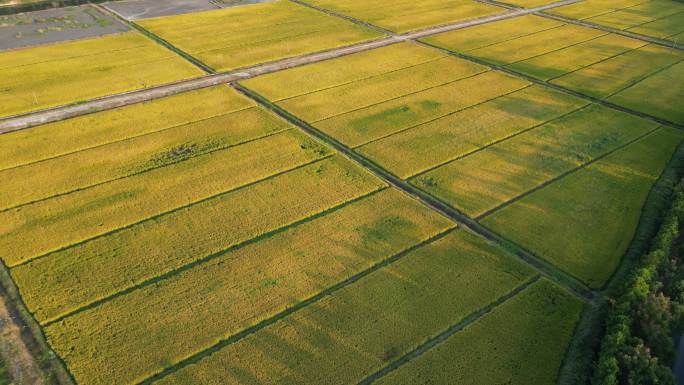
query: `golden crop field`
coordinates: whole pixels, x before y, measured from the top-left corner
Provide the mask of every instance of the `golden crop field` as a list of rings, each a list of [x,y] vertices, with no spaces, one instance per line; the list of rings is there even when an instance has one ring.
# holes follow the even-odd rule
[[[604,285],[616,268],[634,234],[641,212],[640,202],[644,201],[651,188],[671,158],[673,153],[684,137],[681,131],[669,128],[662,128],[639,141],[621,149],[600,160],[525,197],[484,219],[483,223],[515,241],[523,244],[556,265],[571,273],[592,287],[600,288]],[[592,221],[587,221],[587,215],[591,215]]]
[[[264,241],[231,251],[208,263],[184,272],[176,279],[149,286],[133,295],[118,299],[91,311],[87,311],[67,321],[51,325],[46,329],[53,346],[64,355],[77,375],[89,383],[107,383],[108,378],[144,377],[160,369],[160,362],[173,362],[189,351],[199,351],[209,347],[215,342],[313,295],[327,287],[448,229],[450,225],[448,221],[394,190],[386,189],[318,219],[292,227]],[[199,314],[185,304],[202,297],[204,326],[200,328],[193,327]],[[258,285],[254,285],[254,271],[259,271]],[[79,330],[92,330],[93,334],[83,335]],[[263,269],[263,259],[269,260],[267,270]],[[134,366],[124,364],[134,356]],[[101,321],[104,314],[110,321],[104,325]],[[69,346],[74,344],[80,349],[69,351]],[[209,283],[202,277],[213,277]],[[374,210],[378,206],[384,207],[383,211]]]
[[[471,29],[458,30],[426,39],[431,44],[491,62],[532,77],[594,97],[607,100],[629,108],[680,124],[684,121],[680,108],[668,102],[684,95],[684,84],[671,79],[681,76],[683,67],[678,65],[684,58],[682,50],[665,47],[599,30],[568,24],[557,26],[556,20],[550,21],[538,16],[527,16],[525,23],[513,24],[514,19],[477,26]],[[658,92],[654,98],[642,98],[655,90],[664,90],[663,95]],[[510,30],[515,37],[511,39],[503,32]]]
[[[559,363],[564,354],[562,341],[567,344],[579,319],[582,308],[581,302],[546,280],[541,280],[497,308],[477,322],[451,337],[441,345],[380,380],[378,384],[407,385],[422,383],[441,383],[468,384],[474,377],[486,384],[506,383],[523,384],[552,384],[559,369]],[[508,366],[513,362],[517,363],[520,356],[526,358],[514,371]]]
[[[460,0],[388,0],[369,2],[361,2],[353,0],[306,0],[307,3],[315,5],[359,19],[379,27],[396,32],[403,32],[461,21],[494,14],[503,13],[500,8],[472,1]]]
[[[647,1],[629,0],[624,0],[608,2],[600,0],[587,0],[582,4],[576,4],[547,11],[553,14],[582,20],[591,23],[657,38],[664,39],[676,42],[684,36],[684,4],[674,0],[651,0]]]
[[[0,94],[0,117],[24,113],[40,109],[78,102],[102,96],[145,88],[201,75],[202,71],[175,55],[172,51],[160,46],[135,31],[97,38],[5,51],[0,51],[0,83],[2,87]]]
[[[224,71],[293,56],[325,50],[382,37],[380,33],[284,0],[275,1],[243,7],[230,7],[220,10],[156,18],[138,21],[140,25],[163,38],[182,50],[196,57],[215,70]]]
[[[533,275],[532,271],[513,260],[507,254],[466,232],[458,231],[444,238],[421,247],[390,267],[378,270],[357,283],[288,318],[278,322],[183,369],[160,383],[165,385],[195,383],[216,385],[243,381],[246,377],[262,383],[277,384],[307,383],[346,384],[357,383],[377,369],[386,361],[403,354],[428,338],[457,322],[482,304],[490,302],[519,286]],[[219,370],[228,367],[236,370]]]
[[[445,165],[415,178],[412,183],[473,217],[477,217],[569,171],[608,153],[657,128],[657,124],[595,105],[591,105],[585,108],[544,124],[540,127]]]
[[[0,385],[394,385],[623,385],[676,383],[678,309],[684,305],[680,282],[684,230],[684,49],[676,42],[684,9],[670,0],[628,0],[560,2],[549,0],[408,0],[364,2],[353,0],[139,0],[63,6],[7,15],[21,7],[3,7],[0,17],[0,375]]]

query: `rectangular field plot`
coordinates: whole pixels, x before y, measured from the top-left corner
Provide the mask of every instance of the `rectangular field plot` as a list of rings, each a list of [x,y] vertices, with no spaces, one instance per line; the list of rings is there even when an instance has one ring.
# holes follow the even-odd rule
[[[384,267],[288,316],[229,345],[205,355],[161,380],[159,384],[201,384],[208,385],[234,383],[293,384],[354,384],[413,349],[424,341],[526,283],[532,278],[533,273],[500,249],[465,231],[456,231],[409,253],[393,263]]]
[[[311,4],[346,15],[394,32],[405,32],[418,29],[423,29],[433,26],[447,24],[505,12],[500,8],[468,0],[385,0],[369,2],[365,2],[354,0],[306,0],[306,3]]]
[[[446,384],[460,385],[483,384],[519,384],[552,385],[557,384],[557,374],[582,310],[582,302],[546,280],[541,280],[496,308],[474,323],[457,332],[429,351],[391,372],[375,383],[383,385]]]
[[[114,35],[0,52],[0,83],[3,89],[0,93],[0,117],[24,113],[36,110],[77,102],[110,94],[130,91],[202,75],[202,71],[164,47],[136,32],[127,32]]]
[[[384,187],[383,183],[337,155],[258,182],[243,188],[230,191],[165,214],[43,256],[14,267],[11,273],[20,289],[24,300],[39,321],[43,322],[60,316],[158,276],[191,264],[232,247],[358,198]]]
[[[106,111],[47,124],[5,134],[0,137],[0,171],[69,154],[110,143],[148,134],[245,109],[255,106],[252,101],[244,97],[232,88],[224,86],[217,86]]]
[[[636,1],[638,0],[618,1],[588,0],[578,3],[546,11],[552,14],[578,19],[591,23],[672,41],[676,41],[684,31],[684,4],[678,1],[668,0]]]
[[[585,101],[537,86],[531,86],[454,113],[439,119],[426,123],[359,147],[358,152],[403,179],[408,178],[469,154],[493,143],[504,139],[585,106]]]
[[[657,128],[657,124],[599,106],[593,105],[567,115],[476,153],[447,164],[413,179],[411,183],[472,217],[477,217],[571,170],[608,153]]]
[[[636,142],[613,153],[530,194],[485,218],[482,223],[580,279],[593,288],[601,288],[614,271],[632,239],[641,214],[641,210],[649,192],[684,136],[679,130],[664,127]]]
[[[215,70],[224,71],[270,61],[334,48],[380,37],[381,33],[288,1],[277,0],[273,2],[195,13],[137,21],[140,25],[168,41],[175,46],[197,58]]]
[[[118,384],[134,383],[190,355],[210,348],[217,342],[271,317],[325,289],[330,287],[403,252],[451,228],[450,222],[394,189],[385,189],[360,200],[247,245],[226,252],[212,260],[73,316],[47,327],[46,331],[51,344],[65,359],[72,372],[84,384],[109,384],[109,379],[116,378]],[[94,331],[86,334],[82,330]]]
[[[429,43],[504,66],[527,75],[597,98],[606,99],[626,107],[677,123],[684,122],[681,109],[669,102],[684,94],[682,67],[678,65],[684,58],[684,53],[679,50],[647,44],[642,41],[578,26],[569,25],[535,16],[523,17],[454,31],[426,39]],[[650,98],[642,98],[646,94],[651,94]],[[510,30],[512,37],[505,33]]]
[[[159,122],[156,128],[161,130],[85,149],[0,171],[0,178],[7,181],[3,187],[6,192],[0,196],[0,209],[6,209],[64,194],[184,161],[197,156],[216,151],[278,132],[291,126],[284,121],[258,107],[254,107],[166,128],[163,120]]]
[[[186,161],[31,204],[23,207],[0,212],[3,234],[0,238],[0,254],[13,257],[5,259],[7,263],[20,263],[167,212],[244,186],[313,161],[329,154],[327,149],[297,131],[290,130],[209,154],[195,157]]]

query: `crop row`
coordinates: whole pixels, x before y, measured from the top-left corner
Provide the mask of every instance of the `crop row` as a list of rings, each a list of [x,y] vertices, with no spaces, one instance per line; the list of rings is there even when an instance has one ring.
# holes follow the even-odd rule
[[[588,28],[566,24],[536,16],[525,17],[487,24],[430,37],[426,41],[441,47],[483,59],[578,92],[678,123],[684,123],[684,113],[671,102],[681,97],[684,87],[679,80],[684,73],[684,53],[679,50],[648,44],[641,41]],[[513,31],[515,38],[511,38],[502,31]]]
[[[0,212],[0,221],[3,234],[0,238],[0,255],[4,255],[6,264],[12,266],[115,230],[132,224],[240,187],[297,167],[329,154],[329,150],[296,131],[289,130],[268,137],[224,150],[200,156],[172,165],[39,202],[16,209]]]
[[[531,278],[533,272],[497,247],[474,235],[459,230],[414,251],[394,263],[372,273],[354,283],[284,318],[177,371],[159,382],[166,385],[175,384],[200,383],[207,385],[233,383],[306,384],[346,384],[355,383],[411,350],[421,343],[488,304],[507,294]]]
[[[512,204],[484,218],[483,224],[506,237],[522,245],[595,288],[601,288],[611,276],[631,242],[641,215],[641,209],[652,187],[670,160],[673,154],[684,138],[683,132],[672,128],[665,127],[577,171],[526,196]]]
[[[137,21],[140,25],[161,37],[175,46],[199,59],[214,69],[224,71],[237,68],[356,43],[380,37],[381,33],[288,1],[277,0],[272,2],[251,5],[247,7],[228,7],[224,9]]]
[[[114,294],[159,275],[176,269],[246,241],[325,211],[331,207],[347,202],[381,188],[385,185],[363,170],[357,168],[338,155],[213,198],[171,213],[45,256],[14,268],[11,273],[27,306],[39,321],[44,322]]]
[[[223,86],[216,86],[119,108],[95,114],[91,114],[35,127],[30,129],[3,134],[0,138],[0,170],[48,159],[102,145],[152,133],[252,107],[254,103],[238,94],[234,89]]]
[[[582,304],[578,299],[546,280],[541,280],[494,309],[477,321],[454,334],[437,346],[377,381],[379,385],[446,384],[553,384],[557,383],[557,374],[582,310]]]
[[[71,103],[121,92],[130,91],[201,75],[201,71],[170,51],[136,32],[128,32],[97,38],[7,51],[0,53],[0,82],[3,86],[3,91],[0,95],[0,117],[28,112],[33,110]]]
[[[247,109],[194,122],[152,133],[92,148],[39,162],[0,171],[0,178],[7,181],[4,186],[7,192],[0,197],[0,208],[4,209],[103,183],[149,170],[184,161],[196,156],[232,146],[286,129],[290,127],[287,123],[258,107]]]
[[[386,189],[361,200],[238,249],[232,250],[217,258],[153,285],[148,286],[47,327],[46,333],[52,345],[68,364],[72,372],[83,384],[110,384],[113,377],[120,384],[138,381],[174,362],[210,347],[218,340],[227,338],[272,316],[364,270],[453,226],[450,222],[394,189]]]

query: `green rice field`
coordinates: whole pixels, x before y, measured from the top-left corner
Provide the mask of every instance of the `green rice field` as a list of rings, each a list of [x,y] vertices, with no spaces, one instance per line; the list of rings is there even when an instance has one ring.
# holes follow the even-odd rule
[[[56,28],[39,33],[55,40],[0,50],[0,306],[8,305],[13,318],[0,311],[0,330],[21,330],[24,336],[0,342],[0,358],[17,385],[35,385],[34,377],[15,375],[33,366],[44,385],[371,385],[590,385],[606,308],[639,254],[644,253],[673,185],[684,176],[684,51],[675,45],[684,8],[671,0],[588,0],[561,4],[548,0],[507,0],[500,4],[470,0],[418,1],[290,0],[169,4],[146,0],[137,4],[87,5],[131,30],[83,38],[55,39]],[[155,17],[136,17],[136,5]],[[56,9],[45,13],[68,25]],[[0,38],[18,26],[5,23]]]

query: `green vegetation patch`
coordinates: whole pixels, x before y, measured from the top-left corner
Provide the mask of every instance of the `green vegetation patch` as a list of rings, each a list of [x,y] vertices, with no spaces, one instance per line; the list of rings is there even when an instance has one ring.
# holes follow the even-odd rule
[[[583,308],[581,301],[548,281],[543,279],[497,307],[477,321],[452,335],[447,340],[380,379],[377,383],[382,385],[445,384],[469,384],[552,385],[557,383],[557,374]]]
[[[636,229],[644,202],[650,190],[684,136],[679,130],[664,127],[642,139],[525,197],[505,208],[495,212],[483,220],[484,224],[580,279],[593,288],[601,288],[611,276],[631,241]]]
[[[244,247],[230,251],[213,260],[69,318],[45,328],[52,345],[65,359],[73,373],[85,384],[106,384],[110,378],[117,378],[120,383],[126,383],[135,378],[143,378],[190,354],[209,348],[213,344],[315,295],[320,291],[354,275],[453,226],[451,222],[394,189],[387,189],[314,220],[303,223]]]
[[[657,128],[657,124],[596,105],[588,107],[555,120],[503,142],[494,145],[472,155],[452,162],[416,178],[410,182],[471,216],[476,217],[505,203],[567,172],[611,151]]]
[[[343,384],[356,383],[477,310],[505,295],[532,277],[533,272],[497,247],[474,235],[459,230],[410,253],[400,260],[383,268],[299,311],[251,335],[177,371],[159,382],[166,385],[175,384],[200,383],[208,385],[244,382],[278,384]]]

